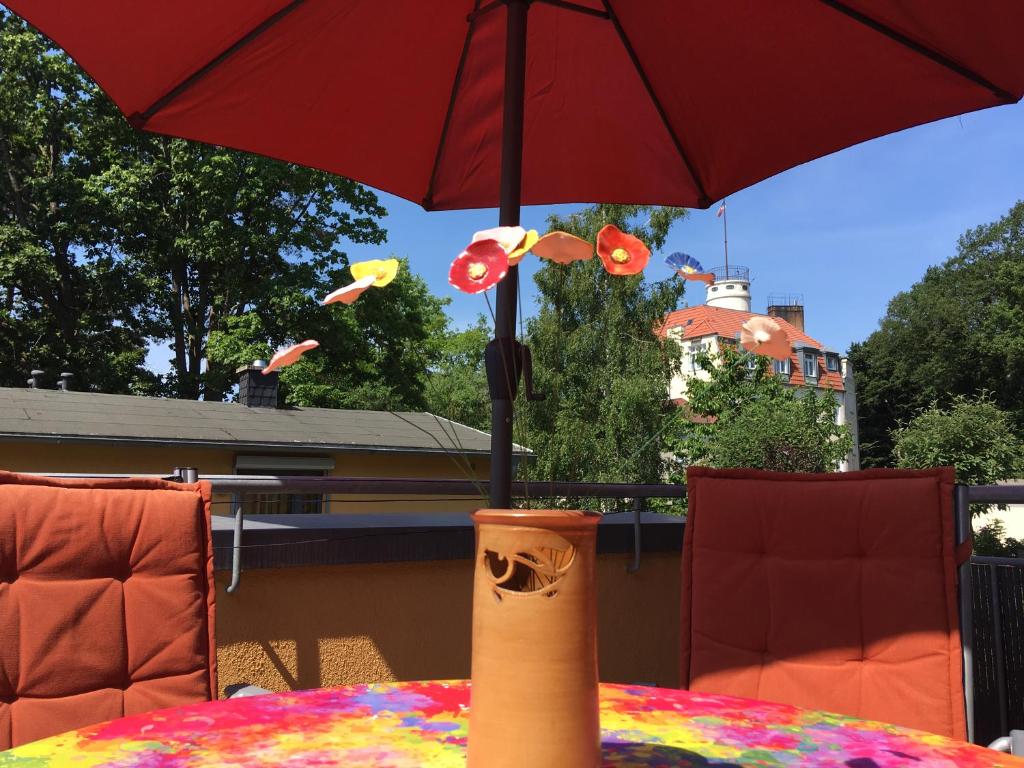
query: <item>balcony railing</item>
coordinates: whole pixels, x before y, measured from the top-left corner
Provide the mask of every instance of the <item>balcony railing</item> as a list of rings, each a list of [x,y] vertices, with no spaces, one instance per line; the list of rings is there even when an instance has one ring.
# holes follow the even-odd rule
[[[749,281],[750,270],[747,266],[731,265],[727,267],[723,266],[716,267],[710,270],[715,279],[715,283],[727,280],[738,280]]]

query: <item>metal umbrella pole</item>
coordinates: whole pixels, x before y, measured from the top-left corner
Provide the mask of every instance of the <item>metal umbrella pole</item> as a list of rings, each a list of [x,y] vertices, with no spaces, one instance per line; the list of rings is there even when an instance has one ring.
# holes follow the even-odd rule
[[[488,346],[487,371],[492,408],[491,435],[490,502],[492,508],[511,508],[512,457],[514,401],[518,388],[522,355],[515,341],[515,323],[518,292],[518,266],[512,266],[496,290],[495,337]],[[506,58],[503,109],[499,226],[517,226],[520,222],[527,21],[529,0],[507,0]]]

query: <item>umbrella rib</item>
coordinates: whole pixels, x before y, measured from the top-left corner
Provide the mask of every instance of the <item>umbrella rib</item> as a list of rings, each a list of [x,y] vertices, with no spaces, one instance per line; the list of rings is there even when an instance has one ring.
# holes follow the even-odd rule
[[[893,29],[863,13],[852,8],[837,0],[819,0],[825,5],[872,30],[885,36],[897,43],[972,82],[988,90],[1005,103],[1014,103],[1018,100],[1008,91],[996,85],[975,71]]]
[[[433,210],[433,194],[444,147],[446,143],[467,59],[476,20],[484,12],[500,3],[493,3],[481,10],[480,6],[481,0],[475,0],[473,12],[467,17],[467,31],[454,78],[448,106],[441,132],[425,196],[422,202],[422,207],[426,210]]]
[[[215,57],[189,75],[155,101],[147,108],[128,117],[130,123],[137,128],[141,128],[157,113],[183,93],[193,87],[230,57],[279,22],[302,4],[305,0],[293,0],[289,4],[264,20]]]
[[[601,0],[626,51],[630,58],[653,104],[681,159],[685,165],[697,189],[699,196],[698,205],[702,208],[708,208],[712,202],[706,191],[701,179],[690,159],[679,137],[674,130],[662,105],[644,69],[615,12],[611,6],[610,0]]]
[[[609,19],[610,15],[608,11],[603,11],[563,0],[534,0],[537,2],[596,17],[604,19]]]

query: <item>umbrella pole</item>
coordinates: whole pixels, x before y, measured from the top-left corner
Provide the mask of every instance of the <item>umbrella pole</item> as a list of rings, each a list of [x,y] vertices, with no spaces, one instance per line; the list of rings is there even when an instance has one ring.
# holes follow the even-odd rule
[[[495,321],[495,340],[501,353],[497,358],[496,370],[489,368],[490,388],[492,401],[490,491],[490,506],[496,509],[511,508],[513,421],[513,408],[520,373],[514,345],[518,281],[518,266],[512,266],[507,275],[497,286]],[[507,20],[501,163],[499,226],[517,226],[520,222],[527,16],[529,6],[527,0],[506,0]]]

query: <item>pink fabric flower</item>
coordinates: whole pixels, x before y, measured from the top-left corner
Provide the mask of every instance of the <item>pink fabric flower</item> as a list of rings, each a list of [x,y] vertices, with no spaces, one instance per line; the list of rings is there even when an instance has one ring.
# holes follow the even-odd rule
[[[770,317],[754,316],[744,323],[741,328],[740,343],[745,350],[780,360],[787,359],[790,355],[791,350],[789,340],[779,323]]]

